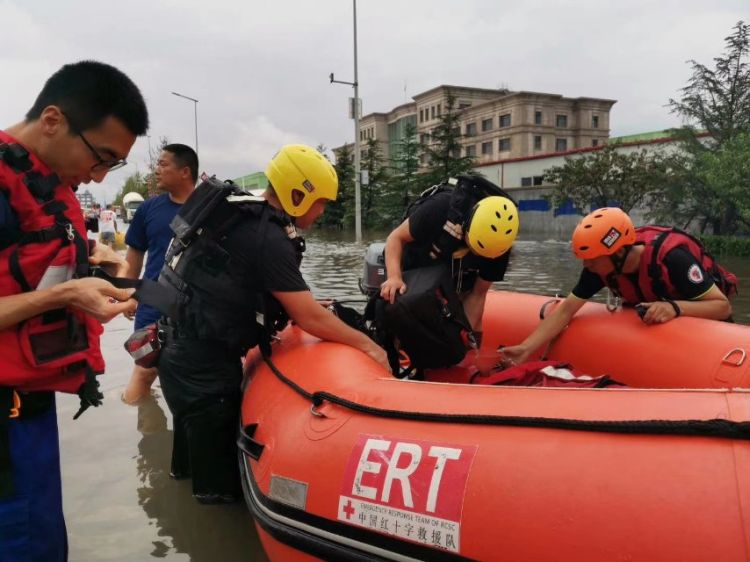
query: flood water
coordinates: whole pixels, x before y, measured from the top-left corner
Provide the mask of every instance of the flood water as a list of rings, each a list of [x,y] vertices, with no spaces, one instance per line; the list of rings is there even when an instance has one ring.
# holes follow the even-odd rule
[[[73,423],[72,418],[78,406],[76,397],[59,395],[58,402],[64,485],[64,503],[70,539],[70,557],[72,561],[139,561],[155,559],[234,562],[266,559],[244,504],[229,506],[201,506],[192,499],[189,481],[173,481],[169,476],[172,429],[171,417],[156,384],[154,398],[137,407],[123,405],[118,398],[130,375],[132,364],[122,345],[133,325],[122,317],[107,324],[103,344],[108,370],[101,380],[106,399],[103,407],[91,410]],[[308,248],[303,265],[303,272],[315,295],[322,298],[359,298],[358,284],[367,243],[356,244],[351,233],[316,233],[308,237]],[[566,294],[576,282],[580,264],[573,259],[567,242],[527,238],[516,243],[510,269],[498,288],[545,294]],[[740,277],[740,295],[734,302],[735,320],[750,325],[750,259],[725,259],[721,262]],[[371,235],[369,239],[382,240],[384,235]]]

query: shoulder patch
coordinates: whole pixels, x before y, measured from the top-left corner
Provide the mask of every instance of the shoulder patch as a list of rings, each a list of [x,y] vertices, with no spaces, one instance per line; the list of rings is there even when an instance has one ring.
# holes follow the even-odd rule
[[[699,284],[703,282],[704,278],[703,272],[698,264],[692,264],[688,270],[688,278],[691,282],[695,284]]]

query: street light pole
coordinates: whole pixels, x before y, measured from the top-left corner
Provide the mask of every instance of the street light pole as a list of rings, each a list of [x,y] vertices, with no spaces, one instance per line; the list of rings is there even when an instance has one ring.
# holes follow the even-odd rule
[[[334,80],[334,73],[330,73],[330,82],[345,84],[353,86],[354,92],[354,97],[352,107],[355,128],[354,135],[354,152],[355,180],[355,234],[357,242],[361,242],[362,238],[361,215],[361,200],[360,189],[361,181],[360,140],[360,108],[358,90],[358,65],[357,42],[357,27],[356,0],[353,0],[353,18],[354,40],[354,82]]]
[[[197,113],[197,104],[199,100],[193,98],[173,91],[171,93],[176,96],[192,101],[194,104],[195,141],[195,149],[197,155],[198,153],[198,136]]]
[[[357,25],[356,0],[353,0],[353,27],[354,49],[354,83],[353,87],[354,91],[355,157],[354,161],[355,169],[355,230],[356,242],[361,242],[362,238],[361,215],[361,172],[360,149],[360,114],[358,88],[358,65],[357,42]]]

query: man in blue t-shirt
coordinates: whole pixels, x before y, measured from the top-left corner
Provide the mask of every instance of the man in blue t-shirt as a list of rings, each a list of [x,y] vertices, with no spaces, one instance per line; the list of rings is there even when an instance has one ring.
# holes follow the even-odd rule
[[[170,144],[164,146],[157,162],[155,173],[158,187],[166,193],[147,200],[137,209],[126,235],[125,241],[128,246],[126,258],[129,265],[128,277],[138,278],[142,272],[144,255],[148,255],[142,277],[153,280],[157,279],[164,263],[165,255],[173,235],[169,225],[183,204],[194,190],[198,175],[198,159],[194,149],[182,144]],[[122,396],[123,402],[133,405],[148,392],[157,375],[156,368],[145,368],[135,365],[131,378]],[[139,329],[157,321],[162,314],[153,307],[139,303],[135,318],[135,330]]]

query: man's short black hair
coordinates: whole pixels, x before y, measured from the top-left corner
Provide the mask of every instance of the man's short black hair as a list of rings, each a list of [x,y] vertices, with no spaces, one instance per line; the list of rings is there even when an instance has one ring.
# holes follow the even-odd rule
[[[81,61],[76,63],[64,65],[48,79],[30,110],[26,113],[26,121],[38,120],[45,108],[51,105],[57,105],[69,120],[72,127],[79,132],[99,126],[105,119],[111,116],[120,120],[133,135],[140,136],[145,134],[148,128],[148,113],[144,99],[138,87],[123,73],[111,65],[94,61]]]
[[[198,177],[199,163],[197,154],[192,148],[183,144],[176,143],[166,145],[161,149],[170,153],[173,157],[175,163],[179,168],[188,167],[190,171],[193,182],[197,182]]]

